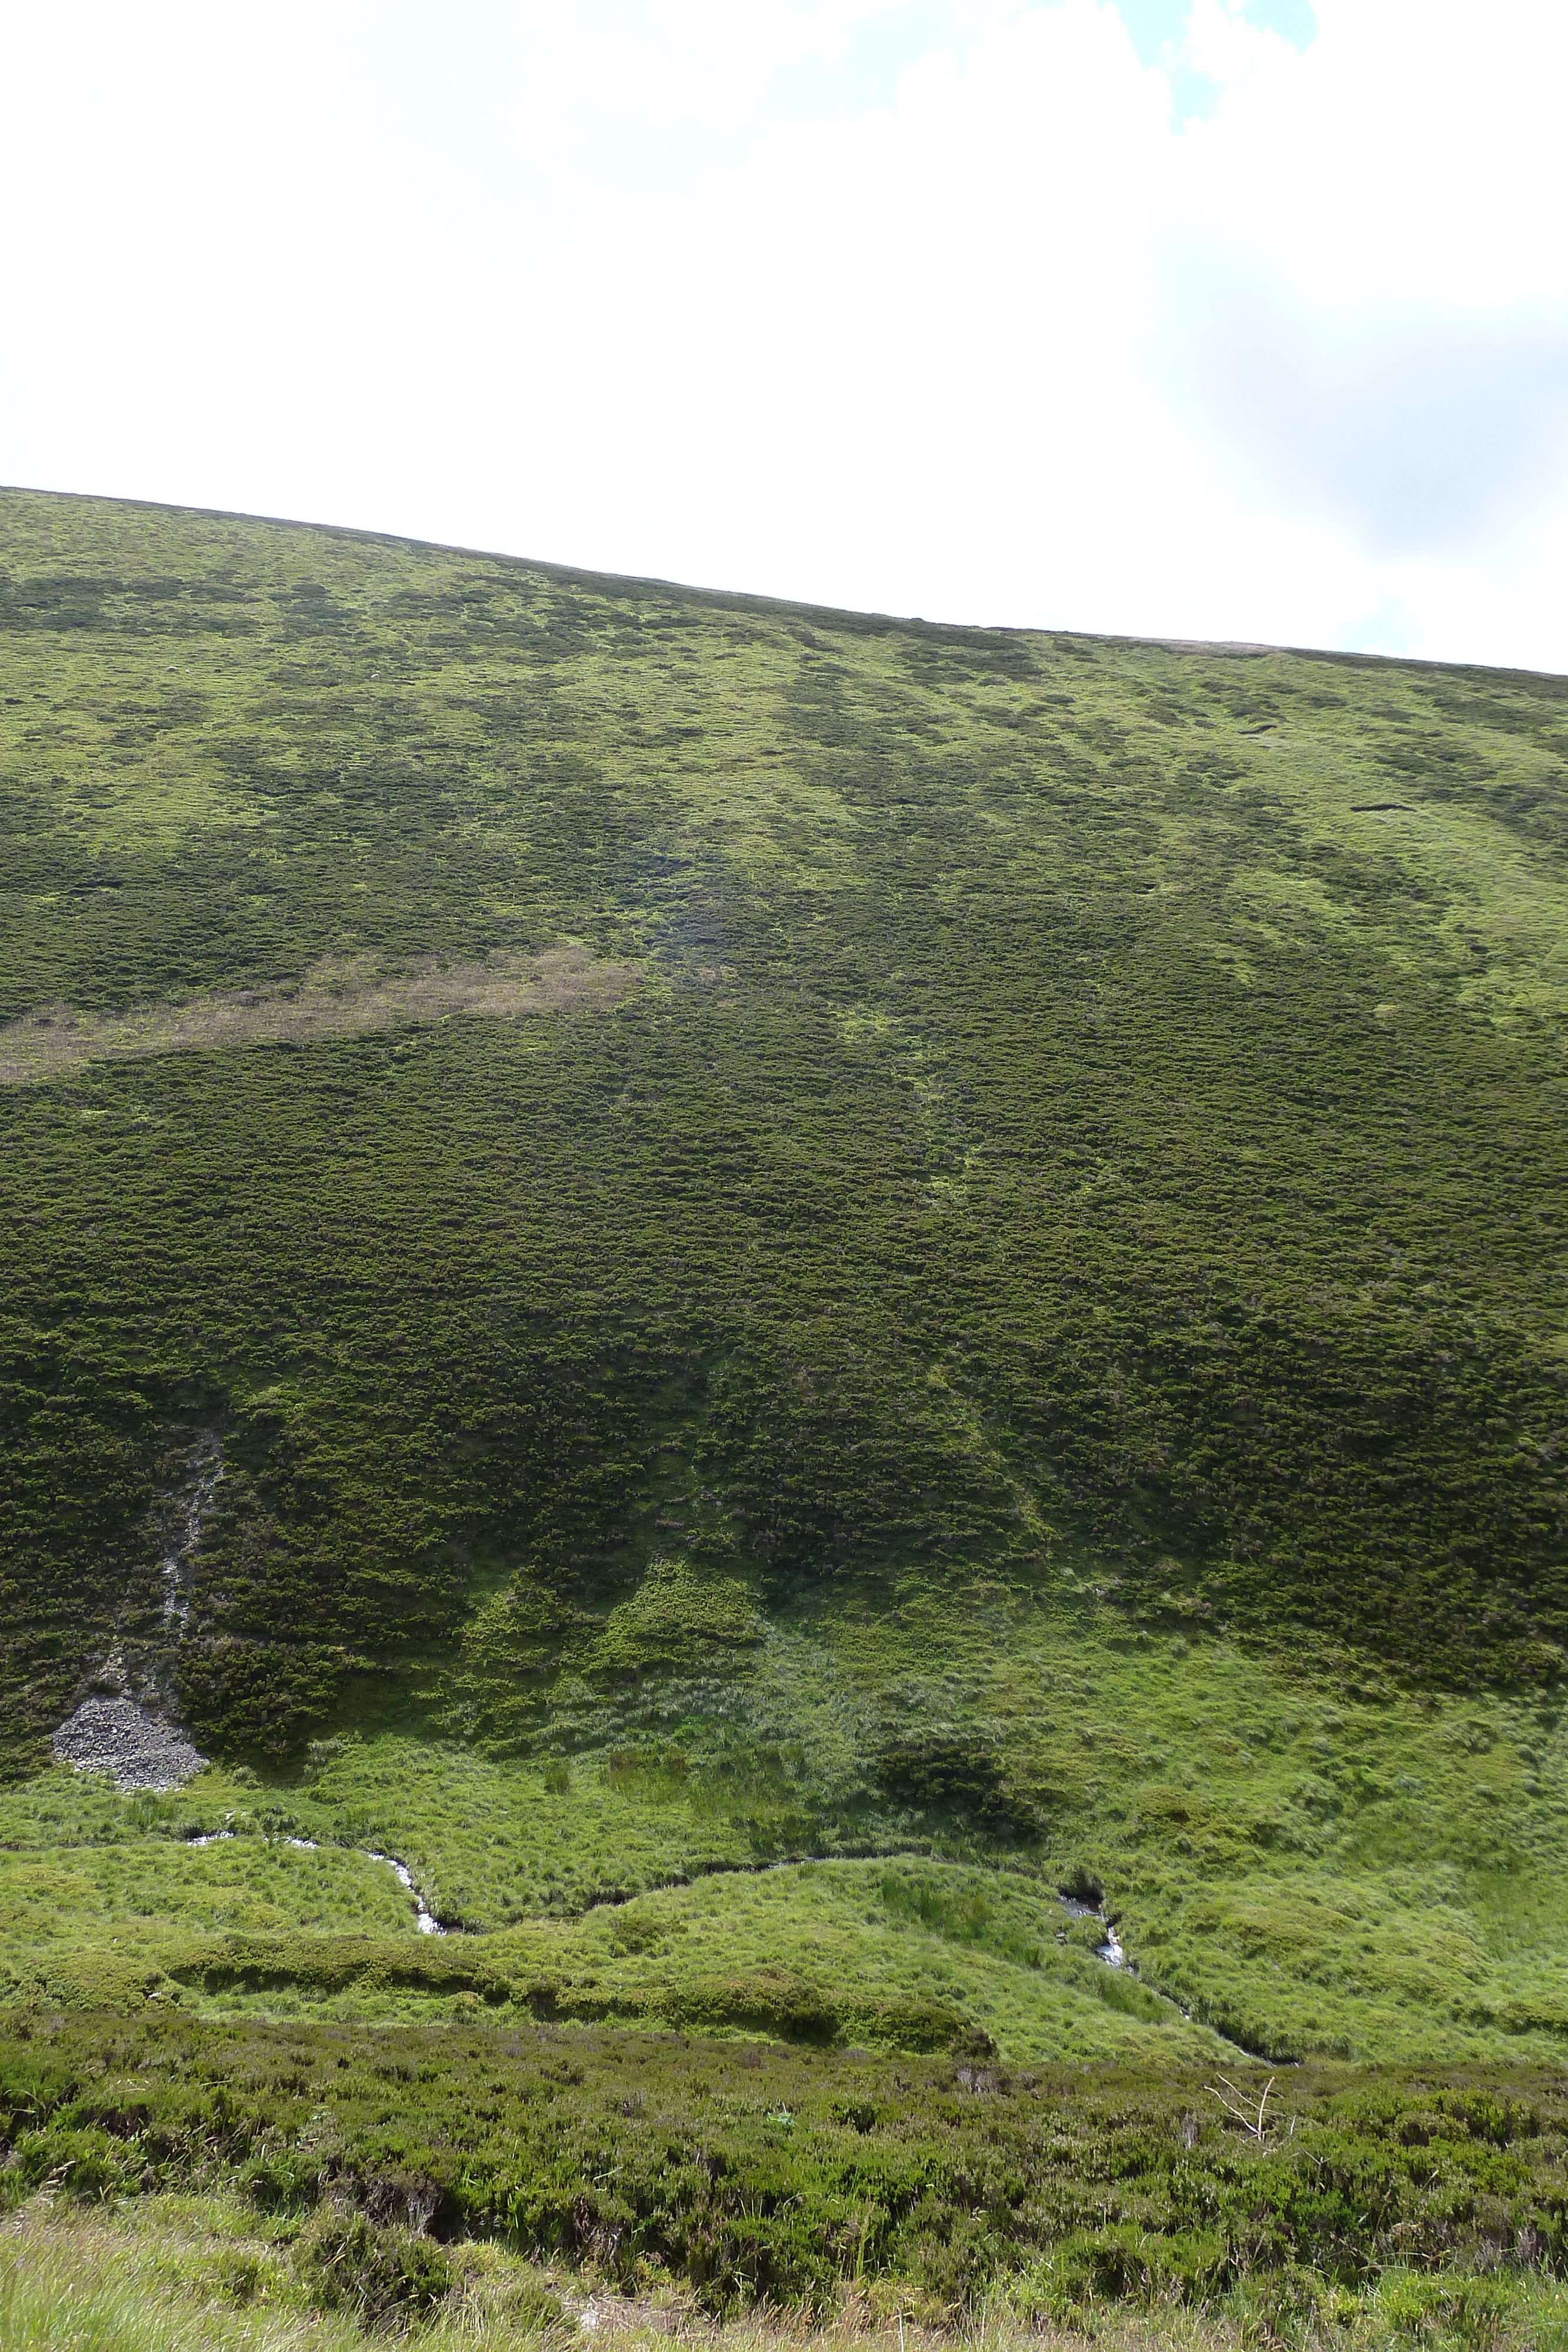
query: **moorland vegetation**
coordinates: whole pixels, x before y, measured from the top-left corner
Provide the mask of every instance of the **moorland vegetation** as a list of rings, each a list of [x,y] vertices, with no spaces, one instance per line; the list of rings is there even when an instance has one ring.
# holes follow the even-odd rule
[[[442,2234],[736,2302],[876,2289],[934,2319],[1007,2290],[1026,2319],[1107,2295],[1274,2296],[1269,2326],[1361,2326],[1379,2281],[1442,2273],[1413,2327],[1506,2326],[1507,2283],[1559,2263],[1568,1872],[1564,998],[1568,996],[1568,680],[1359,658],[927,626],[287,525],[11,491],[0,495],[0,1716],[8,2191],[236,2197],[292,2230],[393,2230],[366,2183],[419,2174],[441,2201],[342,2262],[434,2279]],[[212,1764],[182,1790],[135,1792],[49,1761],[48,1734],[94,1692],[181,1720]],[[1220,2073],[1282,2103],[1260,2140],[1207,2096]],[[421,1935],[393,1854],[446,1933]]]

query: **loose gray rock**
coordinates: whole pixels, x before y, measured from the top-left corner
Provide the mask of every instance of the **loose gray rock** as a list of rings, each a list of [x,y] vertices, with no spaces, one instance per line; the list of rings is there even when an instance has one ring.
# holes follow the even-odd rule
[[[146,1714],[129,1697],[89,1697],[52,1735],[55,1757],[79,1769],[109,1772],[121,1790],[163,1790],[177,1787],[204,1767],[206,1760],[175,1727]]]

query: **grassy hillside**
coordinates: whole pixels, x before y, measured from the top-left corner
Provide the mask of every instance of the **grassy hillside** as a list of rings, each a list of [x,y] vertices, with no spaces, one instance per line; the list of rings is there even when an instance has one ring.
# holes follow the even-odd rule
[[[1563,1524],[1564,1099],[1558,1037],[1568,971],[1568,682],[1299,656],[1207,654],[1021,633],[961,632],[694,594],[326,531],[10,492],[4,504],[5,1156],[9,1685],[17,1728],[47,1723],[91,1648],[154,1598],[153,1504],[200,1430],[220,1430],[229,1467],[203,1547],[183,1688],[208,1738],[285,1739],[333,1705],[350,1656],[371,1675],[456,1637],[478,1593],[524,1571],[575,1633],[674,1550],[776,1609],[826,1585],[1112,1589],[1131,1610],[1330,1634],[1446,1681],[1550,1673],[1568,1622]],[[430,971],[532,989],[539,1010],[402,1019],[397,990]],[[591,984],[553,1004],[534,960],[568,945]],[[341,1013],[280,1037],[278,1006],[315,992]]]
[[[783,2039],[845,2069],[949,2048],[1010,2065],[1104,2061],[1184,2081],[1249,2056],[1515,2069],[1559,2063],[1568,2030],[1567,1322],[1568,680],[1341,657],[951,629],[689,592],[297,525],[0,492],[0,1994],[11,2016],[179,2011],[186,2032],[692,2033]],[[47,1734],[91,1691],[127,1691],[187,1725],[214,1766],[176,1794],[129,1795],[47,1762]],[[1058,1890],[1103,1904],[1134,1967],[1111,1970]],[[449,1934],[425,1937],[383,1856],[400,1857]]]

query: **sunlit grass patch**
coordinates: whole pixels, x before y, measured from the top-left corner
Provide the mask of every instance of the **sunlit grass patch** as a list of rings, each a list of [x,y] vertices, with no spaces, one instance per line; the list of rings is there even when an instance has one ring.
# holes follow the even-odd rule
[[[112,2218],[93,2218],[78,2210],[29,2206],[0,2227],[0,2340],[9,2352],[349,2352],[365,2342],[360,2328],[341,2318],[311,2312],[277,2249],[256,2236],[254,2216],[217,2200],[160,2200]]]
[[[1187,2047],[1177,2008],[1259,2053],[1379,2058],[1558,2053],[1567,2038],[1568,1746],[1553,1703],[1479,1696],[1438,1701],[1313,1676],[1209,1637],[1129,1636],[1115,1617],[1045,1610],[836,1615],[820,1608],[748,1653],[745,1677],[684,1679],[659,1662],[633,1684],[585,1696],[584,1748],[509,1759],[400,1732],[330,1740],[280,1781],[210,1772],[168,1797],[119,1797],[89,1776],[55,1772],[0,1792],[0,1870],[12,1892],[6,1961],[15,1983],[94,1982],[91,1954],[172,1965],[193,1937],[266,1944],[266,1983],[246,1990],[243,1970],[182,1979],[187,2000],[355,2019],[462,2015],[534,1979],[560,1981],[559,2013],[645,2018],[713,2006],[712,1987],[774,1967],[837,2001],[842,2039],[878,2038],[842,1997],[937,2002],[970,2020],[1011,2057]],[[1027,1846],[962,1809],[910,1794],[904,1726],[960,1727],[1038,1821]],[[342,1936],[405,1955],[415,1943],[412,1902],[364,1848],[399,1855],[453,1933],[441,1979],[343,1970]],[[1093,1957],[1101,1929],[1068,1934],[1058,1888],[1101,1888],[1133,1968],[1121,1978]],[[184,1841],[228,1822],[241,1836],[195,1852]],[[737,2030],[768,2008],[735,1994]],[[882,1755],[892,1754],[900,1789],[879,1783]],[[339,1952],[323,1977],[312,1952]],[[282,1957],[303,1931],[298,1969]]]

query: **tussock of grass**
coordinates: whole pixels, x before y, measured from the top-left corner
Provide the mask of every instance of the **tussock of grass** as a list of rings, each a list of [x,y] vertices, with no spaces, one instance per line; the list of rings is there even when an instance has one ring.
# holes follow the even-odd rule
[[[9,2352],[355,2352],[366,2341],[359,2327],[298,2307],[302,2298],[289,2297],[291,2307],[246,2307],[253,2296],[280,2284],[281,2266],[268,2249],[247,2245],[231,2216],[225,2231],[202,2231],[187,2210],[152,2211],[121,2224],[44,2208],[28,2208],[0,2229],[0,2340]]]

